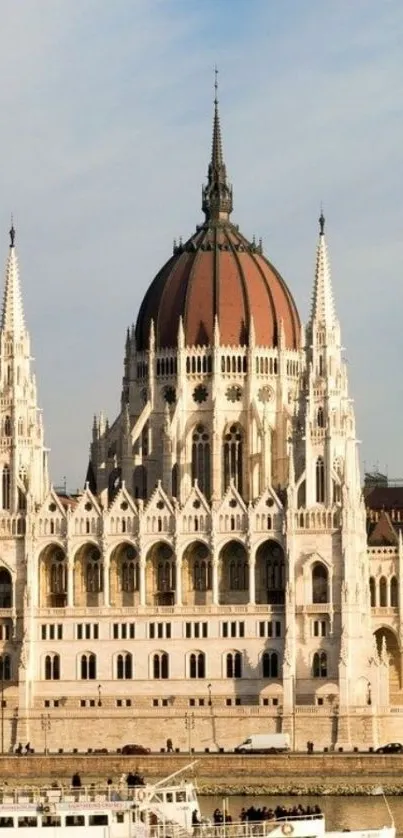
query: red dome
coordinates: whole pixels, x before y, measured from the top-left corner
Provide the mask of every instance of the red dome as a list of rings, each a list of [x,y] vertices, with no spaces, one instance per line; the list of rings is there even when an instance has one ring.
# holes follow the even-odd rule
[[[256,345],[268,347],[277,346],[281,320],[284,328],[286,348],[297,349],[300,336],[300,322],[294,299],[281,276],[262,254],[260,247],[247,241],[231,223],[219,221],[215,223],[210,222],[201,227],[188,242],[176,248],[173,256],[158,273],[146,294],[139,312],[136,328],[136,341],[138,350],[147,350],[149,343],[150,323],[154,321],[156,348],[177,347],[179,320],[182,316],[186,345],[212,345],[215,315],[217,315],[221,345],[247,345],[249,341],[249,324],[253,316]]]
[[[295,349],[299,346],[300,321],[294,300],[281,276],[262,254],[261,247],[249,242],[228,219],[232,210],[232,188],[228,182],[223,157],[217,99],[215,105],[211,162],[208,171],[208,181],[203,190],[203,210],[207,220],[186,243],[174,249],[174,254],[155,277],[141,305],[136,326],[136,344],[140,351],[148,349],[151,321],[154,321],[156,348],[176,348],[180,318],[182,316],[186,346],[213,344],[214,321],[217,315],[221,345],[248,345],[250,322],[253,317],[256,345],[275,347],[278,342],[281,321],[283,324],[286,348]]]

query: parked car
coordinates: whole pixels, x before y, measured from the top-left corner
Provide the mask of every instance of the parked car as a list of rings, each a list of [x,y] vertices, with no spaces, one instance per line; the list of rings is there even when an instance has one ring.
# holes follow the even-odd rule
[[[147,748],[141,745],[135,744],[125,744],[122,749],[122,755],[145,755],[150,753],[150,748]]]
[[[400,743],[389,743],[376,749],[376,753],[383,754],[388,754],[403,753],[403,745]]]

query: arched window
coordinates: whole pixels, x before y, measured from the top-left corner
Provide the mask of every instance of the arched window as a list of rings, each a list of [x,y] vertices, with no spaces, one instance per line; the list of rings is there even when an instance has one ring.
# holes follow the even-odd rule
[[[0,679],[3,681],[10,681],[12,676],[11,667],[11,658],[9,654],[5,654],[0,656]]]
[[[280,544],[271,540],[265,542],[259,546],[256,555],[257,566],[260,567],[260,574],[263,584],[265,584],[267,593],[267,603],[273,605],[283,605],[285,600],[285,563],[284,552]]]
[[[164,652],[154,654],[153,659],[153,679],[169,679],[169,661],[168,654]]]
[[[132,593],[139,590],[139,578],[140,574],[136,551],[132,547],[128,547],[126,550],[122,560],[122,570],[121,581],[122,591],[128,593]]]
[[[57,654],[50,654],[45,656],[45,680],[60,680],[60,656]]]
[[[10,509],[10,471],[8,465],[4,465],[2,472],[2,509]]]
[[[93,654],[85,654],[81,656],[81,680],[95,680],[97,676],[96,675],[96,656]]]
[[[318,562],[314,564],[312,571],[312,600],[313,604],[321,604],[329,602],[328,583],[328,572],[326,567],[322,564]]]
[[[263,678],[278,678],[279,669],[279,665],[278,656],[277,652],[272,651],[268,651],[263,653],[262,660],[262,674]]]
[[[226,655],[226,678],[242,678],[242,657],[240,652],[231,652]]]
[[[319,407],[317,411],[317,424],[318,428],[324,428],[325,425],[324,420],[324,412],[323,407]]]
[[[239,559],[241,560],[233,560],[230,562],[229,573],[229,586],[231,590],[248,590],[248,562],[245,560]]]
[[[374,577],[370,577],[369,583],[370,587],[370,603],[371,607],[375,607],[376,605],[376,588],[375,581]]]
[[[199,424],[195,429],[192,436],[192,483],[197,479],[200,489],[208,499],[210,496],[210,440],[209,435],[203,425]]]
[[[157,586],[158,592],[166,592],[175,590],[176,584],[176,570],[175,563],[172,559],[158,562],[157,573]]]
[[[86,589],[88,593],[100,593],[103,589],[103,575],[101,558],[96,548],[89,555],[86,562]]]
[[[131,653],[125,653],[117,655],[116,665],[116,669],[117,679],[122,680],[128,680],[132,679],[133,675],[133,659]]]
[[[394,575],[391,579],[390,584],[390,603],[391,607],[398,607],[398,586],[397,579]]]
[[[52,558],[50,578],[50,593],[56,595],[63,595],[67,593],[67,566],[64,555],[61,551],[57,551]]]
[[[324,461],[322,457],[319,457],[316,462],[316,503],[324,503],[325,497],[325,476]]]
[[[197,591],[207,591],[212,589],[212,566],[211,561],[196,559],[193,566],[193,588]]]
[[[387,607],[387,581],[386,579],[383,575],[380,580],[380,586],[379,584],[380,594],[380,606],[383,607]]]
[[[139,465],[135,467],[133,474],[133,494],[136,499],[147,499],[147,471],[144,465]]]
[[[205,655],[200,652],[192,653],[189,658],[189,674],[191,679],[202,679],[206,677],[205,670]]]
[[[314,678],[323,678],[327,677],[327,657],[326,653],[322,651],[323,652],[316,652],[313,657],[312,674]]]
[[[10,572],[4,568],[0,568],[0,608],[12,608],[12,581]]]
[[[232,479],[236,488],[241,495],[243,490],[243,430],[239,424],[232,424],[224,435],[223,452],[224,474],[224,492],[229,486]]]
[[[12,432],[12,426],[11,419],[10,415],[5,417],[4,426],[4,433],[6,437],[10,437]]]

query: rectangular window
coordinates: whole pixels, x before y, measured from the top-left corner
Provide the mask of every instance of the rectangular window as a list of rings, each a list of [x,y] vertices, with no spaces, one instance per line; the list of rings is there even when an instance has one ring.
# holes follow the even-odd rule
[[[208,636],[208,624],[207,622],[203,622],[202,625],[202,634],[203,638],[207,638]]]
[[[231,706],[232,704],[232,700],[229,698],[227,698],[226,701],[226,706]]]
[[[91,639],[91,624],[85,624],[85,639]]]
[[[194,622],[194,636],[195,638],[199,638],[200,636],[200,625],[197,621],[195,624]]]
[[[108,815],[106,814],[92,814],[94,815],[89,815],[89,826],[95,826],[108,825]]]
[[[46,707],[50,707],[50,699],[49,701],[48,699],[44,701],[44,706]]]
[[[129,633],[130,639],[134,639],[135,637],[135,623],[130,623],[129,626],[130,630]]]
[[[83,815],[66,815],[66,826],[85,826],[85,816]]]
[[[192,634],[192,624],[189,622],[188,621],[185,625],[185,634],[186,638],[191,638]]]
[[[162,706],[167,707],[168,705],[168,699],[164,698],[163,700],[162,698]]]
[[[62,624],[58,624],[57,627],[57,639],[62,640],[63,638],[63,626]]]
[[[117,699],[116,703],[117,707],[122,707],[122,701],[121,699]]]
[[[99,637],[99,624],[93,624],[93,639],[98,639]]]
[[[41,627],[41,638],[42,640],[46,640],[46,624],[42,624]]]
[[[154,698],[152,702],[152,703],[154,707],[158,707],[159,705],[159,700],[155,698]]]
[[[53,705],[55,708],[59,707],[59,700],[54,700]]]
[[[117,624],[113,624],[113,639],[119,639],[119,625]]]
[[[126,707],[131,707],[132,705],[132,700],[130,699],[126,699]]]
[[[204,698],[200,698],[198,701],[198,705],[202,707],[205,706],[205,702]]]
[[[278,698],[273,698],[272,701],[272,705],[274,706],[278,706],[279,701]]]
[[[239,623],[239,637],[243,638],[244,636],[245,638],[245,624],[243,621]]]
[[[235,622],[231,622],[230,626],[231,630],[231,636],[232,638],[237,637],[237,623]]]
[[[154,639],[155,637],[155,625],[154,623],[150,623],[149,628],[149,635],[150,639]]]
[[[241,698],[237,697],[236,699],[235,697],[235,704],[236,706],[240,706],[242,702],[241,703]]]
[[[80,705],[81,707],[85,707],[86,705],[86,701],[83,699],[80,700]]]
[[[82,624],[78,624],[77,627],[77,639],[83,639],[83,626]]]
[[[159,639],[164,637],[164,633],[163,631],[164,627],[162,623],[158,623],[157,626],[157,635]]]
[[[54,624],[50,624],[49,627],[49,638],[50,640],[54,640],[55,638],[55,626]]]
[[[259,621],[259,636],[261,637],[265,637],[265,623],[261,621],[260,623]]]
[[[123,639],[127,639],[127,628],[126,624],[122,624],[121,627],[121,638]]]
[[[222,625],[222,635],[224,638],[228,637],[228,624],[227,622],[223,622]]]
[[[275,624],[275,633],[276,637],[281,637],[281,623],[280,621],[276,621]]]
[[[167,623],[166,626],[166,638],[169,639],[171,638],[171,623]]]
[[[189,699],[189,706],[194,707],[196,703],[194,698],[190,698],[192,699]]]
[[[95,707],[95,701],[94,699],[90,699],[89,704],[90,707]]]

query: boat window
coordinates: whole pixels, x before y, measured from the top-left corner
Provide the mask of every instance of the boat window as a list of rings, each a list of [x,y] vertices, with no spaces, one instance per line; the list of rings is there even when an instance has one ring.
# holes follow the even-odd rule
[[[117,812],[116,815],[116,822],[120,824],[123,823],[124,823],[124,813],[122,812]]]
[[[0,828],[7,828],[14,827],[14,821],[12,817],[0,817]]]
[[[186,793],[183,789],[183,791],[178,791],[176,794],[176,801],[179,802],[185,802],[186,800]]]
[[[43,816],[42,819],[42,827],[60,827],[61,825],[61,817],[59,816],[49,815],[51,816]]]
[[[95,814],[89,816],[89,825],[92,826],[104,825],[108,825],[108,815],[106,814]]]
[[[166,795],[166,802],[169,803],[173,803],[173,794],[172,792],[168,792]]]
[[[66,826],[71,826],[76,827],[85,825],[85,816],[83,815],[67,815],[66,818]]]
[[[19,817],[18,820],[18,827],[37,827],[38,823],[37,822],[37,818],[35,817]]]

